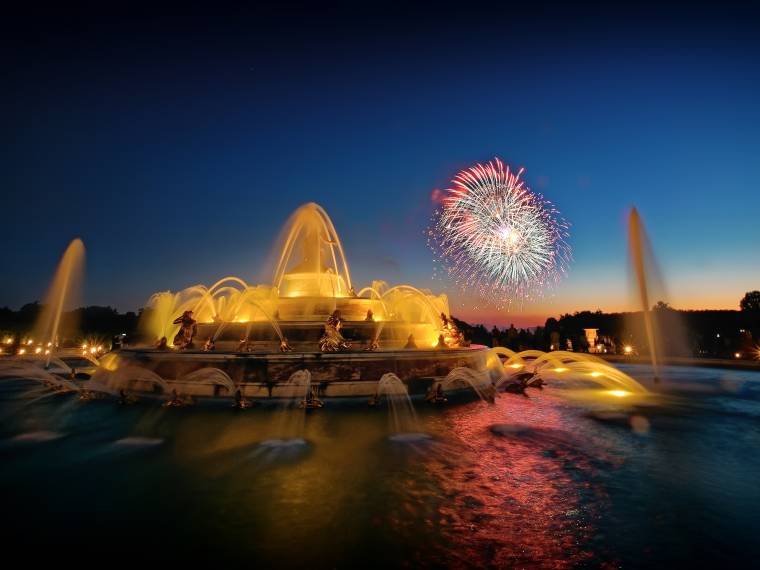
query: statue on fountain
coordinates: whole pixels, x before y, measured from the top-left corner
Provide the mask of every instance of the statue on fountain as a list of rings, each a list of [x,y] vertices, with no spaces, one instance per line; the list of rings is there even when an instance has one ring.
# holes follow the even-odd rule
[[[340,316],[340,311],[336,309],[328,318],[324,326],[324,333],[319,342],[319,347],[322,352],[336,352],[349,350],[351,346],[342,335],[339,330],[342,328],[342,320]]]
[[[315,386],[311,386],[308,391],[306,395],[304,400],[299,403],[299,408],[304,409],[317,409],[323,407],[324,403],[319,398]]]
[[[409,334],[406,345],[405,344],[404,349],[416,349],[418,348],[413,334]]]
[[[242,410],[247,409],[254,406],[254,402],[249,400],[244,397],[239,387],[234,394],[233,399],[234,401],[233,408],[238,410]]]
[[[215,342],[213,338],[214,337],[209,337],[204,345],[203,350],[204,352],[208,352],[215,351]]]
[[[542,378],[541,379],[535,371],[525,371],[517,374],[512,377],[511,381],[504,386],[504,391],[509,393],[520,394],[527,396],[526,389],[530,387],[533,388],[543,389],[544,382]]]
[[[135,403],[139,400],[135,395],[128,392],[123,388],[119,390],[119,403],[122,405],[130,405]]]
[[[441,335],[445,339],[443,344],[446,346],[441,346],[440,337],[439,338],[439,344],[436,348],[453,347],[465,347],[469,346],[469,342],[465,340],[463,333],[458,328],[454,320],[451,316],[447,317],[445,313],[441,313],[442,326]]]
[[[197,332],[197,323],[195,319],[193,319],[193,311],[189,310],[184,312],[181,316],[174,320],[172,324],[180,324],[181,326],[179,331],[173,340],[173,345],[181,349],[192,348],[193,344],[193,338]]]
[[[373,313],[371,309],[368,309],[366,314],[365,321],[366,322],[373,322],[374,320],[374,318]]]
[[[448,402],[442,387],[442,385],[439,381],[435,386],[430,386],[426,394],[425,399],[429,403],[437,405],[444,404]]]

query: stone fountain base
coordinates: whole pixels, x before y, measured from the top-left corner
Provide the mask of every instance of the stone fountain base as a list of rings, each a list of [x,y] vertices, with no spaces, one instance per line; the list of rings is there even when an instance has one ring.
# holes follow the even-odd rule
[[[218,369],[227,374],[244,397],[251,398],[292,398],[304,390],[288,381],[295,372],[309,370],[312,385],[318,388],[320,397],[367,397],[376,394],[378,380],[386,373],[393,373],[403,381],[411,395],[425,394],[430,386],[456,368],[468,368],[477,372],[486,372],[488,347],[474,345],[466,348],[362,351],[334,353],[309,352],[277,353],[197,352],[191,351],[176,352],[147,349],[124,349],[118,353],[117,366],[137,366],[154,372],[166,381],[170,388],[182,394],[198,397],[230,397],[229,389],[219,384],[195,380],[184,381],[183,377],[202,369]],[[143,392],[154,392],[155,385],[150,382],[135,381],[130,389]]]

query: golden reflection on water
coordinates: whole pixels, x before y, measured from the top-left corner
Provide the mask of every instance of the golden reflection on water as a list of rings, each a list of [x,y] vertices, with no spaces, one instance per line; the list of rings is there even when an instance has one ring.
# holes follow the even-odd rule
[[[409,565],[444,563],[450,566],[505,565],[538,565],[565,568],[580,564],[594,557],[590,544],[595,532],[594,522],[604,495],[594,483],[595,463],[610,463],[603,441],[581,440],[574,433],[578,416],[571,414],[546,393],[534,398],[503,394],[494,406],[478,402],[441,409],[420,409],[420,429],[434,436],[431,441],[390,442],[386,410],[349,409],[308,411],[253,410],[231,418],[226,414],[196,410],[174,428],[173,454],[199,478],[211,482],[211,509],[227,519],[233,511],[240,526],[228,537],[232,548],[241,532],[255,532],[257,545],[294,562],[309,560],[305,553],[291,551],[292,545],[319,540],[325,556],[349,549],[366,550],[365,542],[377,536],[378,544],[395,544]],[[296,440],[283,418],[303,427],[303,442]]]

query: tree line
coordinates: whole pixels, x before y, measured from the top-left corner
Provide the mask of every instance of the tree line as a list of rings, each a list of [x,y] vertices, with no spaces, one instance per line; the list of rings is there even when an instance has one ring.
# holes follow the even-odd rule
[[[456,325],[472,343],[490,346],[503,346],[517,351],[528,349],[550,350],[603,351],[610,353],[623,353],[626,347],[639,354],[647,354],[648,346],[643,312],[605,313],[599,310],[577,312],[547,319],[543,326],[528,328],[486,328],[483,324],[472,325],[453,317]],[[740,310],[677,310],[662,302],[656,304],[650,313],[657,333],[660,354],[675,356],[695,356],[729,358],[755,358],[757,354],[757,341],[760,337],[760,291],[750,291],[740,300]],[[110,338],[116,335],[126,334],[129,339],[136,339],[138,332],[138,322],[143,311],[120,313],[114,307],[88,306],[68,312],[63,320],[68,328],[62,331],[62,336],[77,339],[91,337]],[[42,309],[41,304],[35,302],[23,306],[17,311],[0,307],[0,334],[19,336],[30,334]],[[585,329],[596,329],[595,346],[589,346]]]

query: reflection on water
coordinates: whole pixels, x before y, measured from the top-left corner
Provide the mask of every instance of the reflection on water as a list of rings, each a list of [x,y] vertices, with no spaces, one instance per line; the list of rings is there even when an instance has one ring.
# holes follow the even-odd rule
[[[279,409],[267,406],[235,413],[227,405],[168,410],[154,405],[121,406],[106,400],[84,403],[69,394],[34,400],[12,383],[0,383],[0,483],[5,517],[14,523],[5,535],[5,551],[17,549],[35,557],[30,545],[66,546],[87,542],[85,565],[116,553],[121,560],[161,559],[179,563],[210,559],[220,564],[330,568],[392,566],[425,567],[625,567],[684,562],[738,563],[760,555],[753,531],[758,507],[760,375],[701,369],[671,369],[663,386],[671,393],[655,406],[613,397],[608,407],[565,399],[562,390],[549,388],[524,395],[503,394],[492,406],[482,402],[431,408],[417,403],[418,432],[390,433],[387,411],[328,402],[324,410],[296,410],[298,435]],[[630,368],[635,377],[647,371]]]

